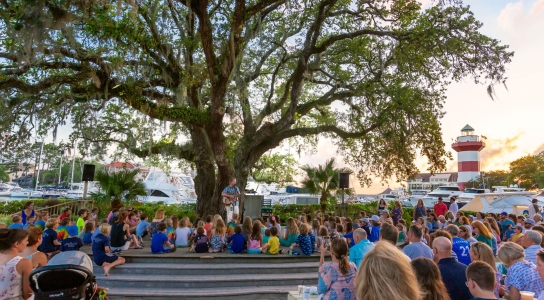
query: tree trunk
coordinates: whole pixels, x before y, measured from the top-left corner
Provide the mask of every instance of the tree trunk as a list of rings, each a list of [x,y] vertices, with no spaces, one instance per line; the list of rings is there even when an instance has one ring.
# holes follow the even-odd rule
[[[123,203],[121,199],[117,198],[114,198],[111,202],[111,206],[112,210],[115,208],[119,208],[123,207]]]

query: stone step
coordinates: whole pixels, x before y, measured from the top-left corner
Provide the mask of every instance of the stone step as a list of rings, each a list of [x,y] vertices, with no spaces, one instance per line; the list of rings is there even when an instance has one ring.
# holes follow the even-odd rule
[[[123,300],[144,299],[181,300],[204,299],[239,300],[285,300],[289,291],[296,291],[299,286],[256,286],[251,283],[251,286],[237,287],[209,288],[200,289],[168,288],[158,288],[138,289],[137,291],[133,288],[111,288],[107,293],[110,299]]]
[[[262,263],[269,264],[278,264],[306,262],[319,262],[319,254],[310,256],[290,256],[286,254],[271,255],[265,254],[258,254],[254,255],[250,254],[241,254],[237,255],[221,253],[222,254],[193,254],[175,255],[178,253],[158,254],[144,253],[140,254],[136,254],[133,252],[129,254],[125,253],[119,256],[125,257],[126,263],[143,263],[152,264],[156,263],[175,264],[225,264],[235,262],[238,264],[258,264]],[[325,260],[331,260],[328,255]],[[92,254],[88,255],[92,258]]]
[[[219,288],[245,287],[249,284],[256,286],[299,286],[297,285],[317,286],[318,276],[317,272],[305,273],[277,274],[243,274],[239,275],[234,271],[228,275],[203,275],[199,276],[185,275],[174,276],[170,275],[156,275],[152,276],[144,275],[112,275],[108,277],[96,274],[96,278],[99,285],[108,288],[133,288],[135,294],[140,291],[146,289],[167,289],[171,288],[180,289],[206,289],[212,287]]]
[[[211,274],[218,275],[231,275],[234,271],[238,274],[275,274],[298,273],[317,273],[319,268],[319,262],[298,262],[286,264],[266,263],[237,263],[217,264],[207,264],[201,267],[193,264],[141,263],[129,263],[115,267],[110,270],[110,274],[113,276],[117,274],[135,275],[139,274],[148,275],[207,275]],[[103,268],[95,265],[93,270],[95,275],[99,275],[103,274]]]

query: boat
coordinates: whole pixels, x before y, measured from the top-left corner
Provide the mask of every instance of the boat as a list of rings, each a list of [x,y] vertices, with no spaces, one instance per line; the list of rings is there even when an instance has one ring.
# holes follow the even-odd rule
[[[416,206],[419,199],[423,200],[425,207],[433,207],[437,201],[440,196],[445,202],[449,202],[449,197],[453,197],[457,198],[459,196],[463,193],[457,185],[454,185],[444,185],[440,186],[435,190],[427,194],[426,196],[422,197],[409,198],[411,203]]]
[[[492,213],[499,214],[503,212],[516,214],[517,215],[523,215],[528,210],[528,206],[531,205],[532,201],[537,193],[535,192],[518,192],[523,194],[513,195],[509,193],[496,193],[476,194],[473,200],[460,209],[462,211],[479,211],[485,213]],[[542,207],[544,203],[544,201],[539,200],[538,205]]]
[[[478,194],[490,193],[492,192],[488,189],[472,188],[466,188],[464,192],[465,193],[463,193],[457,197],[458,202],[461,202],[468,203]]]
[[[85,184],[83,183],[71,183],[71,188],[67,191],[66,192],[66,198],[72,199],[79,200],[83,199],[84,189]],[[98,182],[93,181],[88,183],[87,197],[85,198],[89,198],[91,197],[90,193],[95,193],[99,190],[97,186]]]
[[[11,190],[20,186],[16,183],[12,182],[1,182],[0,185],[0,197],[3,196],[9,196],[11,192]]]
[[[174,173],[169,176],[160,169],[152,169],[143,182],[146,188],[147,194],[146,196],[139,196],[138,199],[143,202],[163,202],[166,204],[179,204],[196,203],[197,200],[197,196],[195,192],[193,179],[188,175],[181,173]]]
[[[40,191],[36,191],[32,190],[24,189],[20,187],[16,187],[16,188],[11,189],[9,196],[11,198],[40,198],[44,192]]]

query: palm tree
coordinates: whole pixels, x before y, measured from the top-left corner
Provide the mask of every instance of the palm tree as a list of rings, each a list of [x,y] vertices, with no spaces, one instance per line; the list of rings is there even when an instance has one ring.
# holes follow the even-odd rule
[[[135,180],[136,175],[138,174],[138,170],[131,171],[125,168],[124,170],[110,174],[103,170],[99,172],[95,175],[95,180],[99,182],[102,192],[104,195],[103,199],[107,201],[111,201],[111,205],[112,209],[122,207],[123,198],[127,202],[131,202],[136,200],[138,196],[144,196],[147,194],[145,186],[142,182]]]
[[[326,210],[326,204],[330,202],[330,199],[336,199],[335,195],[339,188],[339,172],[350,172],[349,170],[337,169],[335,163],[335,159],[332,158],[326,161],[324,165],[320,165],[316,168],[309,165],[302,166],[301,169],[306,172],[306,175],[302,182],[303,188],[308,190],[312,194],[316,194],[320,195],[321,210]],[[345,191],[347,195],[351,195],[351,188]]]

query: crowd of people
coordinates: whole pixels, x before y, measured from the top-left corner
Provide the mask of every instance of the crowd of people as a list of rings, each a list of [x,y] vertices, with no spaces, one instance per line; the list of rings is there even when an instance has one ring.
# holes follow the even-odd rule
[[[424,207],[422,200],[414,209],[413,221],[404,220],[400,202],[396,201],[390,211],[385,201],[378,202],[378,211],[371,215],[361,211],[354,219],[325,214],[304,214],[285,220],[285,226],[281,226],[279,216],[270,215],[267,219],[245,217],[242,221],[236,212],[228,221],[218,215],[192,220],[186,217],[166,216],[164,210],[157,210],[152,218],[130,207],[112,210],[106,219],[98,221],[98,210],[88,211],[84,209],[77,212],[77,221],[72,223],[72,212],[67,208],[60,217],[26,210],[12,216],[13,223],[9,227],[0,229],[0,296],[9,299],[26,299],[30,292],[28,276],[32,269],[46,265],[48,260],[58,252],[77,250],[86,245],[92,249],[94,262],[103,268],[107,277],[111,268],[125,263],[121,252],[130,249],[143,249],[145,236],[150,236],[149,249],[155,254],[183,251],[194,253],[215,253],[224,251],[234,254],[254,254],[307,256],[319,252],[320,260],[317,292],[325,299],[453,299],[521,299],[522,293],[534,293],[535,298],[544,299],[544,225],[539,209],[533,208],[533,215],[489,214],[464,215],[451,198],[449,208],[441,199],[432,209]],[[325,260],[330,253],[330,261]]]

